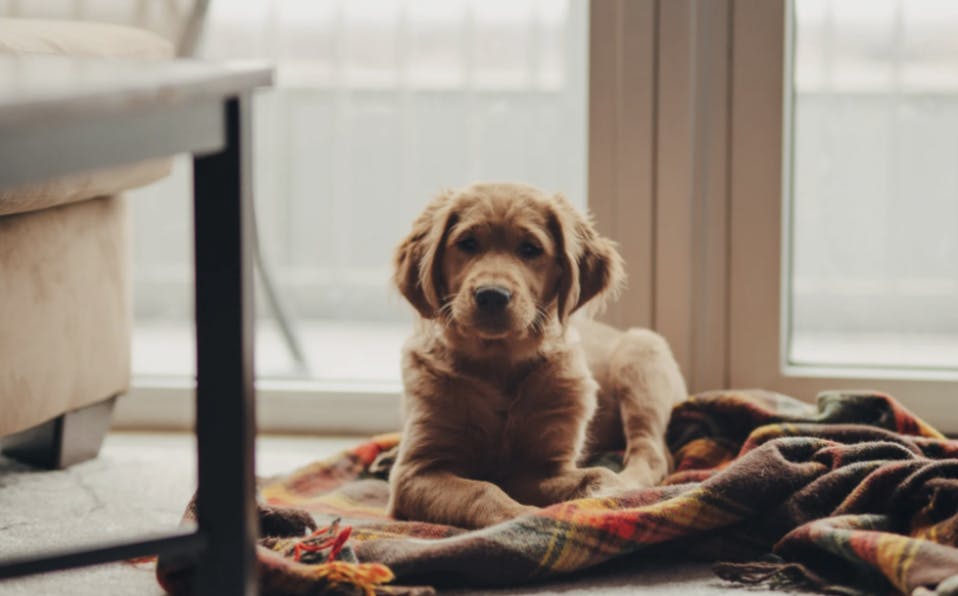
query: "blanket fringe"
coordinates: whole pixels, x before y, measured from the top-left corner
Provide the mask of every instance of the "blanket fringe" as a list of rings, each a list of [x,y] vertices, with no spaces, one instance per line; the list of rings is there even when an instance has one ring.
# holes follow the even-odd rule
[[[810,590],[821,591],[827,583],[803,566],[795,563],[764,561],[766,562],[734,563],[715,563],[712,567],[714,573],[722,579],[743,584],[766,587],[776,590]]]
[[[313,566],[308,575],[321,586],[325,585],[329,593],[353,593],[356,589],[366,596],[374,596],[382,586],[380,584],[390,582],[395,578],[389,567],[376,563],[355,563],[340,561],[329,561],[324,563]]]

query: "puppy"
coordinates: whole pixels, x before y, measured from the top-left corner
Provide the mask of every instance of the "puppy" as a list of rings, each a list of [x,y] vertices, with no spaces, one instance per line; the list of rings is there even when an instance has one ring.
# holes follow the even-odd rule
[[[525,185],[487,183],[443,193],[428,205],[395,252],[394,283],[420,316],[416,329],[402,350],[404,434],[391,476],[390,512],[394,517],[474,528],[492,525],[557,502],[654,485],[663,478],[671,464],[663,437],[672,406],[686,398],[685,382],[665,340],[649,330],[633,329],[623,332],[572,313],[615,293],[624,279],[622,261],[613,243],[599,235],[592,224],[564,198]],[[624,448],[626,465],[618,475],[603,467],[579,467],[591,453]]]

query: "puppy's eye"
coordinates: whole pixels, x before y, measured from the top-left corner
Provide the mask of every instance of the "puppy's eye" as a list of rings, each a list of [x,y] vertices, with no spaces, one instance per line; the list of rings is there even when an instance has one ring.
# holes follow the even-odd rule
[[[471,254],[476,252],[479,250],[479,246],[478,242],[475,238],[470,236],[457,241],[456,246],[463,252]]]
[[[538,257],[543,253],[543,249],[537,245],[527,241],[520,244],[518,251],[520,256],[527,259],[532,259]]]

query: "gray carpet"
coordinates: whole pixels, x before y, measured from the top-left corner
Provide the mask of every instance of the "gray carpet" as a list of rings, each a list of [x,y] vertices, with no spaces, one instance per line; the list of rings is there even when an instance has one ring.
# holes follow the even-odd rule
[[[194,488],[195,470],[192,436],[171,434],[119,433],[110,435],[99,458],[59,472],[37,471],[0,456],[0,554],[5,556],[107,540],[134,538],[140,533],[165,531],[175,527]],[[735,594],[782,594],[737,588],[714,577],[705,565],[673,564],[636,555],[559,581],[499,590],[447,590],[442,593],[470,596],[493,593],[501,596],[579,594],[594,596],[623,596],[634,593],[692,595]],[[154,580],[152,564],[121,563],[0,582],[0,596],[27,596],[68,594],[77,596],[156,595],[163,594]],[[357,442],[355,438],[325,438],[261,437],[257,446],[258,473],[268,475],[290,470],[300,465],[334,453]]]

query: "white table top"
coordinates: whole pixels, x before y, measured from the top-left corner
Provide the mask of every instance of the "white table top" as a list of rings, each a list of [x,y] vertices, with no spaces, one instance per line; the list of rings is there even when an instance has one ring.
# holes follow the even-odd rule
[[[55,56],[0,56],[0,129],[60,119],[102,115],[173,105],[198,100],[224,98],[246,92],[256,87],[271,85],[273,76],[271,68],[262,64],[222,64],[185,60],[151,61],[126,59],[78,58]]]

